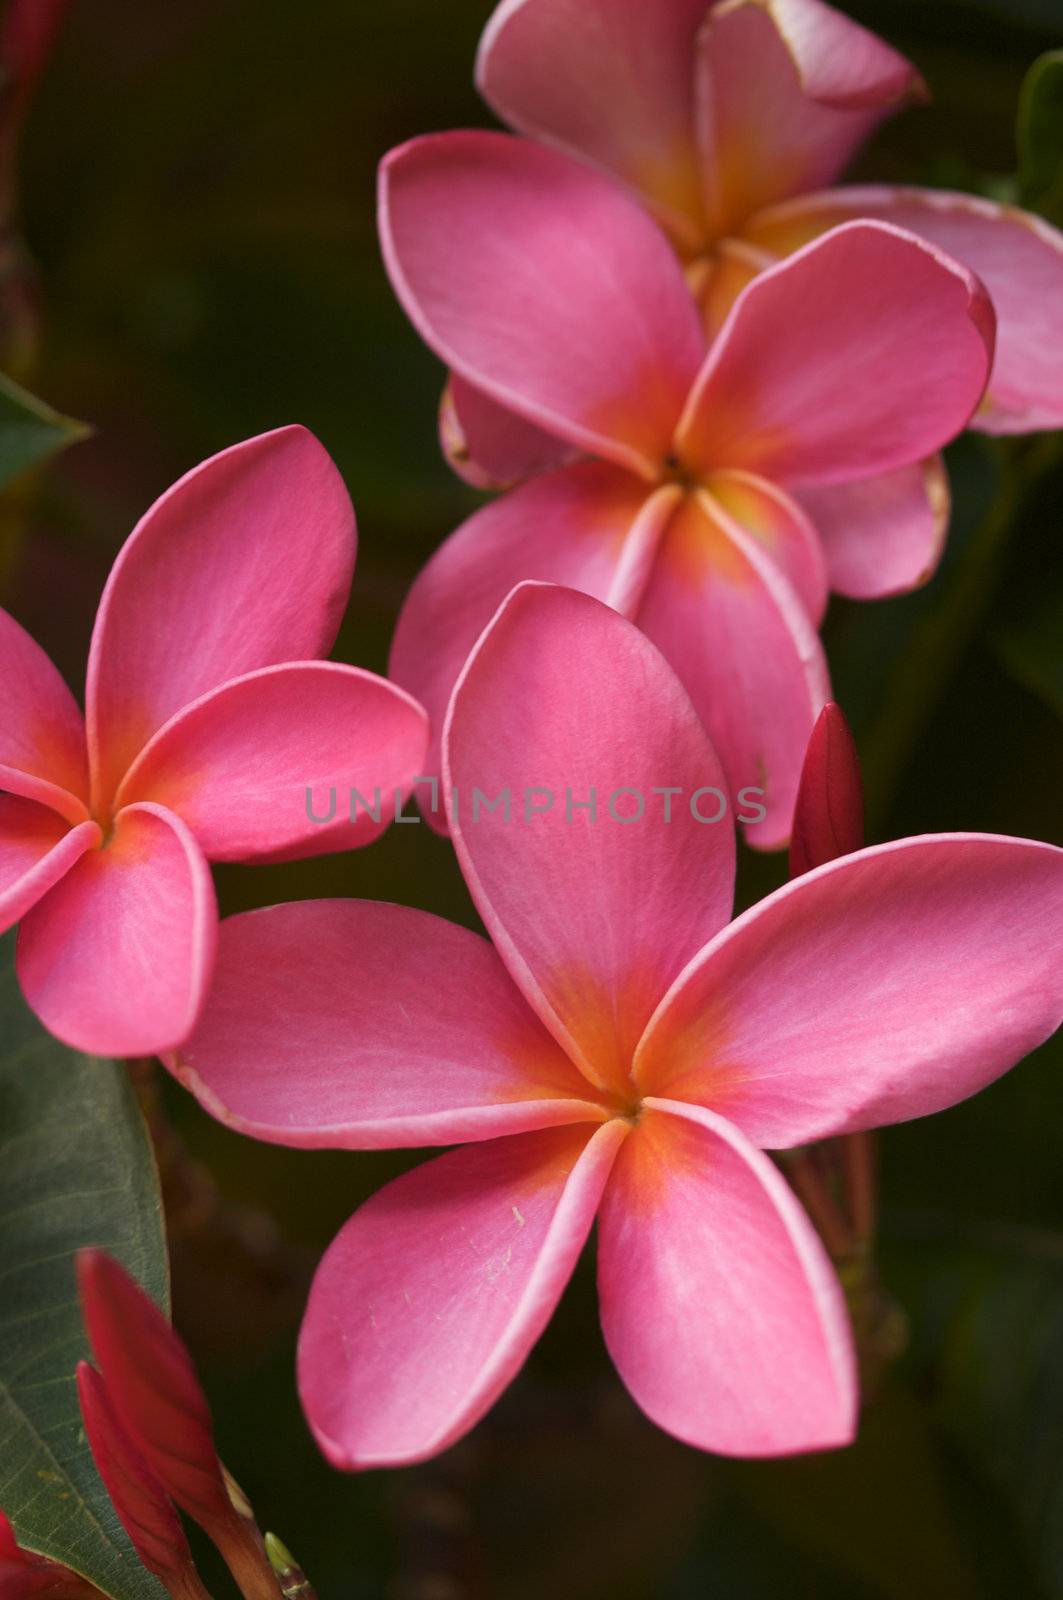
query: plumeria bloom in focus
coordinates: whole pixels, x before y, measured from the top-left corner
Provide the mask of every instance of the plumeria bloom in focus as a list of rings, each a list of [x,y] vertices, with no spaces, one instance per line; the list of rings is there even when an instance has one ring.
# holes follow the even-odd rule
[[[527,584],[510,596],[472,654],[452,700],[443,745],[453,839],[469,887],[493,942],[418,910],[362,901],[310,901],[241,914],[222,924],[217,979],[197,1031],[169,1064],[214,1116],[255,1137],[301,1147],[460,1146],[387,1185],[351,1218],[325,1256],[313,1285],[298,1352],[301,1398],[322,1450],[340,1468],[396,1465],[432,1456],[472,1428],[518,1371],[552,1313],[597,1216],[601,1322],[612,1358],[636,1401],[662,1428],[706,1450],[764,1456],[841,1445],[853,1437],[857,1406],[852,1341],[840,1287],[817,1234],[765,1150],[937,1111],[981,1089],[1054,1031],[1063,1016],[1063,851],[1031,841],[980,835],[930,835],[863,850],[805,874],[729,924],[735,861],[733,825],[695,820],[696,792],[720,785],[720,765],[689,700],[664,658],[636,627],[599,602],[566,588]]]
[[[907,228],[956,256],[983,278],[1000,319],[997,356],[986,402],[972,424],[994,434],[1063,426],[1063,374],[1055,354],[1063,341],[1063,235],[1034,215],[963,193],[890,186],[831,188],[865,139],[885,118],[927,95],[914,67],[884,42],[821,0],[549,0],[502,0],[484,33],[477,64],[477,86],[498,114],[516,130],[588,160],[626,185],[661,223],[683,262],[710,331],[716,331],[741,288],[756,274],[839,222],[869,216]],[[853,515],[886,515],[901,485],[866,483],[853,500]]]
[[[387,824],[362,808],[352,822],[346,792],[406,787],[421,768],[427,733],[424,713],[403,690],[362,669],[320,660],[332,644],[348,597],[355,554],[355,520],[342,480],[324,449],[305,430],[292,426],[224,450],[185,476],[146,513],[116,559],[99,606],[89,657],[85,719],[53,664],[10,615],[0,611],[0,665],[6,693],[0,720],[0,931],[21,919],[16,968],[27,1001],[48,1028],[71,1045],[99,1054],[140,1055],[175,1045],[191,1030],[212,970],[218,920],[208,861],[278,860],[349,848],[369,842]],[[329,823],[310,820],[329,814],[322,786],[334,785],[342,796]]]
[[[647,213],[608,179],[564,155],[502,133],[455,133],[422,138],[389,155],[381,173],[382,244],[396,291],[421,334],[445,363],[542,440],[542,473],[472,517],[445,543],[415,582],[398,623],[389,670],[428,707],[436,741],[451,690],[470,648],[512,586],[524,579],[548,580],[590,592],[634,620],[665,651],[710,732],[735,796],[748,786],[765,791],[766,816],[747,831],[750,842],[770,849],[786,842],[804,749],[830,685],[816,630],[840,561],[873,593],[909,588],[933,571],[942,541],[941,482],[928,503],[921,461],[963,428],[982,395],[993,355],[993,312],[977,279],[937,249],[882,223],[851,223],[818,240],[746,286],[711,349],[675,253]],[[854,518],[849,487],[883,472],[904,483],[910,517]]]

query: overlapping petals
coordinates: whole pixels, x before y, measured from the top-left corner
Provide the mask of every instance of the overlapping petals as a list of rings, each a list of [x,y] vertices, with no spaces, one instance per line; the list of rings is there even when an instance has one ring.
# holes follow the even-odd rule
[[[846,483],[909,465],[941,447],[965,427],[984,390],[992,358],[995,325],[992,305],[977,278],[943,253],[883,224],[853,223],[838,228],[754,280],[742,293],[713,347],[691,395],[676,437],[677,452],[692,470],[739,466],[791,485]]]
[[[961,193],[896,187],[848,187],[807,196],[759,215],[746,231],[752,243],[778,257],[852,218],[872,218],[913,232],[962,262],[978,275],[992,299],[997,318],[996,357],[985,401],[970,425],[993,434],[1011,434],[1063,426],[1063,385],[1054,353],[1063,337],[1063,234],[1040,218],[1019,209]]]
[[[711,348],[697,328],[695,303],[672,250],[637,205],[600,174],[555,152],[504,135],[461,133],[413,141],[388,157],[381,173],[381,226],[385,257],[397,291],[418,330],[451,368],[450,447],[464,453],[461,470],[482,483],[538,472],[458,531],[418,578],[400,618],[390,665],[395,678],[424,700],[433,722],[433,771],[443,709],[468,650],[509,588],[527,578],[563,582],[605,600],[643,625],[675,665],[718,748],[732,796],[756,787],[763,816],[747,822],[749,842],[772,849],[786,842],[803,751],[830,686],[815,630],[823,616],[830,576],[850,594],[887,594],[926,580],[940,553],[948,501],[942,470],[927,461],[964,426],[982,399],[993,356],[993,310],[977,277],[940,250],[891,224],[848,222],[746,281]],[[873,515],[865,536],[848,515],[867,506]],[[575,449],[603,458],[556,464]],[[512,8],[513,28],[538,13]]]
[[[847,1444],[855,1429],[858,1398],[855,1367],[841,1288],[816,1232],[775,1165],[721,1115],[680,1101],[648,1097],[638,1131],[623,1147],[601,1208],[598,1266],[603,1331],[609,1351],[625,1384],[648,1416],[678,1438],[727,1455],[775,1455]]]
[[[23,915],[15,962],[24,996],[48,1029],[69,1044],[92,1053],[137,1056],[176,1044],[195,1024],[213,965],[218,914],[209,869],[195,838],[179,817],[162,807],[146,803],[125,807],[117,816],[107,849],[88,849],[41,901]]]
[[[445,361],[475,387],[546,432],[643,475],[652,474],[668,443],[703,350],[698,318],[675,258],[658,229],[609,184],[565,156],[495,133],[454,133],[415,140],[388,155],[381,169],[379,213],[382,244],[394,287],[415,326]]]
[[[343,1468],[397,1465],[434,1455],[468,1431],[515,1376],[552,1314],[589,1234],[609,1170],[628,1127],[613,1120],[589,1137],[583,1129],[559,1128],[481,1143],[443,1155],[383,1188],[347,1223],[321,1262],[299,1344],[299,1387],[318,1442],[333,1465]]]
[[[586,460],[531,480],[510,494],[480,509],[442,545],[418,576],[403,607],[392,645],[389,667],[391,676],[410,690],[427,710],[432,730],[426,770],[439,772],[443,718],[455,681],[485,625],[516,584],[526,579],[563,584],[591,594],[630,614],[641,597],[661,533],[679,493],[665,489],[647,498],[645,484],[610,464]]]
[[[121,551],[101,599],[88,663],[86,723],[51,663],[13,620],[0,612],[0,663],[12,690],[0,743],[0,915],[3,927],[22,919],[16,966],[26,997],[48,1027],[71,1045],[100,1054],[136,1055],[171,1048],[189,1033],[199,1012],[213,966],[217,916],[207,860],[279,859],[359,846],[379,834],[422,765],[428,731],[424,711],[404,690],[359,669],[313,659],[331,646],[347,598],[355,553],[355,519],[340,477],[323,448],[302,428],[285,428],[229,449],[188,474],[150,509]]]
[[[733,825],[698,821],[689,801],[700,790],[725,795],[723,773],[689,700],[652,645],[636,628],[574,591],[524,585],[508,601],[474,653],[455,694],[445,731],[444,788],[466,798],[463,808],[449,812],[455,849],[485,924],[508,967],[552,1033],[595,1085],[624,1094],[630,1057],[659,995],[690,957],[729,917],[734,875]],[[470,798],[475,787],[491,800],[508,789],[523,808],[508,820],[502,808],[473,815]],[[665,793],[681,796],[665,823]],[[518,702],[527,709],[518,720],[511,710]],[[710,802],[704,814],[716,815],[720,804]],[[697,896],[684,892],[696,881]]]
[[[764,1149],[937,1110],[983,1088],[1063,1019],[1063,852],[1028,841],[949,834],[862,850],[801,877],[726,927],[734,865],[732,825],[695,820],[690,791],[717,781],[717,757],[670,667],[638,628],[601,602],[570,589],[531,582],[513,592],[476,645],[451,700],[443,751],[454,845],[495,947],[412,909],[332,901],[253,912],[224,925],[216,984],[199,1026],[169,1063],[215,1115],[260,1137],[301,1146],[467,1143],[388,1185],[351,1218],[324,1259],[311,1294],[298,1352],[301,1398],[328,1459],[346,1469],[422,1460],[466,1433],[520,1368],[554,1307],[597,1213],[603,1330],[617,1367],[636,1400],[661,1426],[699,1447],[740,1455],[782,1454],[845,1444],[856,1425],[855,1365],[843,1298],[814,1230]]]
[[[1063,277],[1063,234],[1029,213],[967,195],[909,188],[824,187],[835,183],[861,143],[882,119],[927,95],[915,68],[888,45],[821,0],[666,0],[650,8],[625,0],[503,0],[485,30],[477,63],[477,86],[502,118],[525,135],[566,150],[618,178],[666,229],[688,269],[709,329],[716,332],[735,298],[755,274],[846,219],[875,218],[910,230],[954,256],[984,280],[1000,318],[997,357],[986,403],[971,424],[992,433],[1012,433],[1063,425],[1063,382],[1051,352],[1059,346]]]

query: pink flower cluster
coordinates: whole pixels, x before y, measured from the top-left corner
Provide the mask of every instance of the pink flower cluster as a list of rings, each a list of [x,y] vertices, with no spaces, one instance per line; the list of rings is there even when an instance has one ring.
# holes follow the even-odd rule
[[[820,0],[502,0],[482,42],[478,82],[515,134],[456,132],[415,140],[384,160],[379,210],[386,266],[412,322],[450,371],[440,420],[447,454],[477,484],[510,487],[449,538],[416,581],[398,623],[388,680],[327,660],[354,568],[354,518],[335,467],[305,431],[287,428],[228,450],[184,478],[149,511],[117,558],[95,622],[83,712],[32,639],[0,613],[0,917],[20,927],[17,967],[27,1000],[50,1029],[81,1050],[159,1055],[213,1116],[256,1138],[307,1148],[456,1147],[383,1188],[342,1229],[316,1274],[298,1351],[301,1399],[324,1453],[344,1469],[416,1462],[472,1428],[515,1375],[549,1319],[596,1221],[602,1332],[620,1375],[643,1411],[678,1438],[721,1453],[760,1456],[838,1446],[853,1438],[858,1404],[852,1332],[832,1262],[769,1152],[928,1114],[977,1093],[1063,1021],[1063,851],[1027,840],[955,832],[860,848],[861,813],[837,720],[818,632],[829,589],[868,599],[927,581],[940,557],[950,506],[939,450],[969,424],[1000,433],[1063,424],[1063,238],[1036,219],[962,195],[828,187],[878,120],[923,91],[911,66]],[[365,845],[384,827],[365,809],[315,823],[305,797],[329,788],[403,793],[439,777],[455,852],[489,939],[415,909],[355,899],[286,904],[217,921],[208,861],[268,861]],[[794,880],[732,921],[735,833],[677,810],[603,828],[591,812],[458,815],[454,792],[698,790],[765,792],[748,842],[773,850],[793,836]]]

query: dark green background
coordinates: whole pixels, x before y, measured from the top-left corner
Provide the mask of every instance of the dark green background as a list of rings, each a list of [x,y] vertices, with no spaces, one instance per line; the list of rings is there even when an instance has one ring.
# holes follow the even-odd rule
[[[290,1348],[312,1260],[356,1203],[411,1157],[287,1153],[229,1136],[173,1090],[170,1113],[231,1202],[249,1208],[206,1241],[192,1226],[175,1247],[176,1317],[202,1359],[227,1463],[327,1597],[673,1600],[807,1595],[862,1600],[975,1600],[1063,1594],[1063,1052],[1057,1042],[963,1109],[884,1137],[884,1279],[912,1317],[910,1350],[868,1413],[859,1445],[846,1455],[771,1465],[721,1463],[671,1443],[639,1418],[610,1371],[598,1335],[588,1262],[521,1380],[472,1437],[437,1464],[403,1473],[343,1479],[316,1457],[294,1403]],[[113,555],[147,503],[189,465],[241,437],[296,419],[315,430],[341,465],[359,513],[362,554],[339,656],[382,670],[399,602],[418,566],[477,500],[440,463],[433,428],[441,374],[394,304],[377,255],[373,214],[374,166],[387,147],[420,131],[489,122],[471,86],[471,61],[488,0],[80,0],[35,108],[23,158],[23,222],[42,278],[44,337],[35,390],[97,431],[43,475],[3,597],[79,685],[96,599]],[[1060,530],[1063,477],[1042,444],[994,445],[970,437],[951,453],[957,512],[946,566],[924,594],[876,605],[835,605],[826,628],[837,694],[853,719],[866,765],[875,838],[942,828],[985,828],[1063,841],[1063,577]],[[850,8],[918,60],[936,93],[935,108],[911,113],[878,136],[859,169],[877,177],[1013,192],[1015,106],[1023,74],[1040,50],[1063,43],[1061,0],[867,0]],[[225,909],[325,893],[384,897],[475,920],[447,846],[417,826],[346,858],[217,874]],[[744,862],[744,899],[781,881],[778,857]]]

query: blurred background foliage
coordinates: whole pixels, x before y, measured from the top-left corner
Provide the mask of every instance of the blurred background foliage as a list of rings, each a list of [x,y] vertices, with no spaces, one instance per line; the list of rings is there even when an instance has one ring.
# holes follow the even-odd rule
[[[883,1137],[883,1281],[909,1317],[909,1348],[870,1403],[859,1444],[842,1455],[771,1464],[716,1462],[667,1440],[639,1417],[611,1372],[597,1331],[592,1268],[586,1261],[524,1375],[475,1434],[435,1464],[391,1475],[337,1476],[318,1458],[298,1415],[291,1374],[294,1333],[313,1260],[356,1203],[418,1156],[293,1153],[244,1141],[215,1126],[168,1083],[163,1107],[200,1167],[162,1146],[172,1217],[175,1317],[203,1364],[224,1455],[268,1525],[278,1527],[327,1599],[683,1600],[807,1595],[836,1600],[980,1600],[1063,1595],[1063,1043],[1059,1040],[960,1110]],[[9,494],[0,521],[2,598],[79,686],[96,600],[112,558],[142,509],[184,469],[239,438],[296,419],[313,428],[339,462],[359,512],[362,554],[338,656],[382,671],[398,605],[418,566],[478,500],[443,467],[434,438],[441,374],[394,303],[378,258],[373,219],[374,167],[387,147],[420,131],[491,122],[471,87],[472,55],[490,0],[181,0],[83,0],[74,6],[30,120],[22,161],[22,227],[39,270],[42,335],[31,386],[62,414],[86,420],[93,434]],[[1053,438],[998,443],[971,435],[949,452],[956,504],[947,560],[925,592],[876,605],[833,605],[826,631],[837,696],[852,719],[866,767],[872,838],[950,828],[991,829],[1063,841],[1063,564],[1060,540],[1063,466]],[[848,9],[916,59],[936,102],[887,126],[864,155],[859,173],[1019,198],[1015,127],[1021,83],[1035,56],[1063,42],[1061,0],[853,0]],[[473,924],[476,918],[446,845],[415,825],[349,857],[218,873],[224,910],[307,896],[355,894],[413,903]],[[1023,161],[1026,192],[1047,209],[1063,203],[1060,169],[1043,156],[1063,143],[1048,97],[1038,165]],[[745,902],[782,881],[783,859],[745,857],[740,888]],[[47,450],[28,418],[26,450]]]

